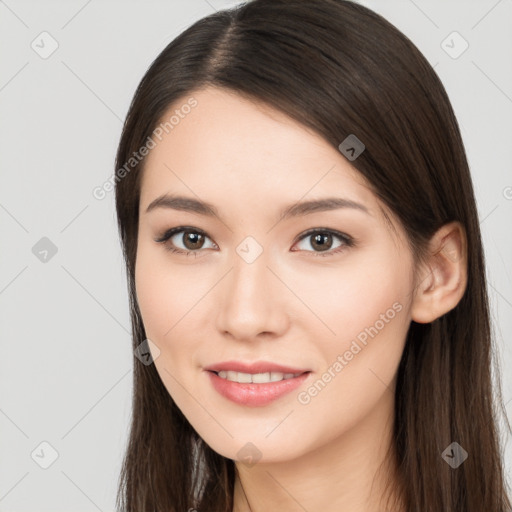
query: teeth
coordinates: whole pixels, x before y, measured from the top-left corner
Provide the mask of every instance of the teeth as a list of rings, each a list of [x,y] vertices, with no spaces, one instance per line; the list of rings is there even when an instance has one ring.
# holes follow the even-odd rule
[[[269,372],[265,373],[251,374],[232,371],[219,371],[217,376],[231,381],[241,383],[264,383],[275,382],[296,377],[302,374],[301,373],[293,374],[294,373]]]

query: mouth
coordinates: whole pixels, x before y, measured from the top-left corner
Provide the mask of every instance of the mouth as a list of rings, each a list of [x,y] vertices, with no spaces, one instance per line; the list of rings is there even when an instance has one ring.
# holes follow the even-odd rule
[[[259,363],[247,364],[236,362],[227,362],[204,368],[214,389],[225,398],[240,405],[255,407],[264,406],[286,395],[304,383],[312,373],[311,370],[304,370],[265,362]]]
[[[274,372],[254,373],[256,374],[231,371],[221,371],[217,372],[213,371],[220,378],[233,382],[244,384],[251,383],[262,384],[281,381],[295,378],[307,372],[290,373]]]

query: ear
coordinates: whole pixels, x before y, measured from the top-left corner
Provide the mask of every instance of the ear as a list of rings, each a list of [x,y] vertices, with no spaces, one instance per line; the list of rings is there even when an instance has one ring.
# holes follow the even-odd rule
[[[434,234],[429,243],[429,256],[427,262],[418,273],[418,281],[415,287],[414,296],[411,307],[411,318],[418,323],[429,323],[440,317],[451,310],[458,304],[464,293],[467,283],[467,243],[464,229],[459,222],[454,221],[443,226]]]

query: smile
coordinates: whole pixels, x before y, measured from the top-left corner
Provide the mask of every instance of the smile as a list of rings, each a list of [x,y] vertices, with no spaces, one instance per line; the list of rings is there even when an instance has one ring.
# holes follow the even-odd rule
[[[244,373],[232,371],[220,371],[216,374],[221,378],[234,382],[243,383],[259,383],[257,384],[265,383],[276,382],[297,377],[302,373],[293,373],[271,372],[251,374],[252,373]]]

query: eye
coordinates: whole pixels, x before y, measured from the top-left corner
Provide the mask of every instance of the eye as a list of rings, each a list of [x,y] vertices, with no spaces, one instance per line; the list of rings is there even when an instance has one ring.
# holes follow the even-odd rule
[[[310,251],[306,248],[302,247],[301,250],[306,250],[307,252],[314,252],[313,256],[330,256],[340,252],[349,247],[353,247],[355,243],[354,239],[346,234],[328,229],[320,228],[317,228],[310,230],[300,236],[299,243],[303,243],[303,246],[314,248]],[[334,240],[338,239],[339,243],[333,246]]]
[[[340,252],[347,248],[355,246],[355,241],[352,237],[340,232],[325,228],[314,228],[302,234],[294,245],[298,245],[301,243],[307,247],[298,248],[307,252],[313,252],[315,256],[330,256]],[[171,252],[188,256],[193,254],[197,257],[201,250],[207,248],[219,248],[213,241],[209,247],[205,247],[205,241],[210,240],[206,233],[196,228],[187,226],[180,226],[168,230],[161,236],[154,241],[165,244],[165,249]],[[337,245],[333,245],[336,238],[338,241]],[[296,253],[297,249],[292,248],[291,251]],[[307,249],[308,245],[313,251]]]
[[[161,237],[156,239],[155,242],[164,243],[167,250],[174,253],[189,255],[194,253],[196,257],[199,250],[204,248],[205,239],[209,239],[205,233],[197,228],[180,226],[166,231]],[[210,248],[218,248],[213,242]],[[183,247],[178,246],[181,243]],[[171,242],[170,244],[165,242]]]

